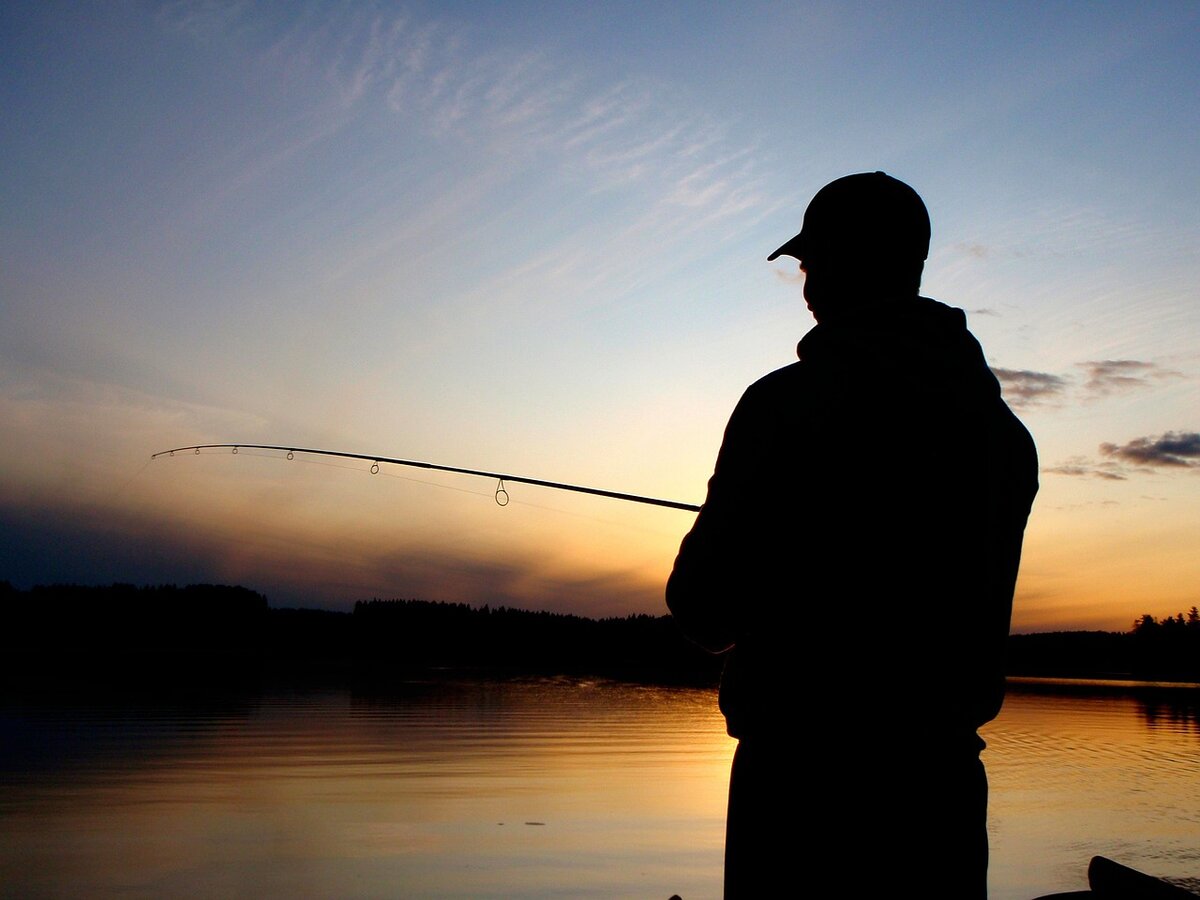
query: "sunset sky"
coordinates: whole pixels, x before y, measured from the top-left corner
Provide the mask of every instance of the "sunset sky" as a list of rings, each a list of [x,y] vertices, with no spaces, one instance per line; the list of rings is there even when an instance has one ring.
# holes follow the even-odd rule
[[[1043,470],[1014,609],[1014,631],[1128,627],[1139,613],[1171,613],[1200,603],[1200,3],[227,3],[3,3],[0,16],[0,578],[15,583],[238,582],[266,593],[273,604],[345,608],[370,597],[412,597],[598,614],[663,613],[662,587],[691,514],[514,485],[502,510],[487,479],[243,452],[148,460],[152,452],[200,442],[268,443],[394,456],[700,502],[728,414],[749,382],[794,360],[795,343],[811,325],[795,260],[764,257],[798,229],[806,202],[826,181],[851,172],[881,169],[915,186],[930,209],[934,233],[922,293],[964,309],[1012,405],[1037,440]],[[779,480],[857,477],[853,472],[779,471]],[[862,431],[887,467],[889,437]]]

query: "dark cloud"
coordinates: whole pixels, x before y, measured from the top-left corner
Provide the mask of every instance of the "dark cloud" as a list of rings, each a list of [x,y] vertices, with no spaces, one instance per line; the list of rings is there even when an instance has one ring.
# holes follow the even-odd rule
[[[986,245],[976,242],[959,242],[955,246],[959,251],[968,256],[978,259],[988,258],[991,254],[991,249]]]
[[[1121,445],[1106,443],[1100,444],[1100,453],[1120,461],[1140,466],[1155,467],[1200,468],[1200,433],[1178,432],[1169,432],[1157,437],[1140,437]]]
[[[1081,391],[1075,392],[1077,401],[1086,401],[1125,391],[1151,387],[1157,382],[1183,377],[1182,373],[1162,367],[1156,363],[1140,360],[1122,359],[1088,361],[1075,364],[1085,373]],[[1075,382],[1071,377],[1043,372],[992,367],[993,372],[1001,382],[1006,400],[1015,408],[1019,409],[1051,404],[1064,397]],[[976,310],[976,314],[987,310]]]
[[[1049,402],[1058,399],[1065,391],[1070,383],[1069,379],[1053,374],[1028,370],[1018,370],[996,367],[992,367],[992,371],[1000,381],[1006,401],[1014,407],[1022,408]]]
[[[500,560],[426,547],[394,547],[347,539],[325,540],[290,532],[226,529],[207,524],[165,519],[152,513],[100,511],[92,508],[0,500],[0,578],[22,588],[51,583],[106,584],[222,583],[243,585],[267,595],[272,605],[349,609],[357,599],[404,598],[523,608],[599,616],[665,612],[661,585],[642,574],[610,570],[576,575],[550,568],[540,559],[513,553]]]
[[[186,528],[173,529],[163,523],[136,523],[121,513],[102,514],[85,507],[58,508],[29,501],[0,505],[0,577],[24,589],[36,584],[66,583],[99,584],[118,582],[143,584],[217,582],[218,558],[203,534]]]
[[[1086,377],[1085,387],[1092,395],[1107,395],[1112,393],[1152,386],[1153,382],[1182,377],[1182,373],[1164,368],[1154,363],[1146,361],[1125,359],[1123,360],[1106,360],[1081,362],[1076,365],[1083,369]]]
[[[1096,462],[1075,458],[1065,463],[1057,466],[1045,467],[1041,469],[1042,473],[1081,477],[1092,477],[1107,480],[1127,480],[1127,475],[1123,473],[1118,465],[1106,461]]]
[[[1100,445],[1101,460],[1082,457],[1073,457],[1058,465],[1042,468],[1042,473],[1079,477],[1091,477],[1109,480],[1126,480],[1133,474],[1149,474],[1159,467],[1194,469],[1200,470],[1200,433],[1169,432],[1157,437],[1140,437],[1121,445],[1106,442]]]
[[[967,310],[968,313],[973,316],[987,316],[1000,317],[1001,313],[991,308],[982,307],[984,308],[976,308]]]

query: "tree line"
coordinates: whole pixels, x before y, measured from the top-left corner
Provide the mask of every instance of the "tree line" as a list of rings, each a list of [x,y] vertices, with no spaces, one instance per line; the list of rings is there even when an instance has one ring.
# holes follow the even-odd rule
[[[1187,614],[1181,612],[1158,619],[1149,614],[1140,615],[1126,632],[1079,631],[1016,635],[1009,639],[1007,672],[1011,675],[1034,675],[1100,678],[1136,678],[1150,680],[1200,681],[1200,611],[1194,605]]]
[[[562,613],[404,599],[359,601],[350,612],[270,607],[264,595],[244,587],[217,585],[104,586],[48,585],[22,591],[0,581],[0,670],[7,679],[61,675],[72,678],[214,682],[279,675],[365,683],[386,681],[439,670],[472,671],[490,675],[523,674],[602,676],[659,683],[716,684],[723,663],[684,639],[669,616],[636,615],[596,619]],[[1013,636],[1008,645],[1008,674],[1080,677],[1128,677],[1200,681],[1200,613],[1195,607],[1164,619],[1141,615],[1127,632],[1062,632]],[[878,622],[847,619],[838,627],[876,629]]]
[[[217,585],[104,586],[48,585],[22,591],[0,581],[0,666],[11,677],[17,673],[97,678],[215,681],[277,675],[365,682],[387,680],[443,669],[497,674],[593,675],[661,683],[716,684],[721,663],[682,637],[668,616],[633,615],[598,619],[520,609],[398,599],[359,601],[351,612],[270,607],[265,596],[246,588]]]

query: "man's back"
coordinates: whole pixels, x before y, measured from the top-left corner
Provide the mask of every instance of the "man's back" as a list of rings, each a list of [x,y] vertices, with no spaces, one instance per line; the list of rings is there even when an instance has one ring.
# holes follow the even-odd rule
[[[976,729],[997,714],[1003,697],[1003,654],[1025,525],[1038,484],[1033,440],[1007,407],[962,312],[917,295],[930,233],[925,205],[909,186],[878,172],[840,178],[817,193],[805,214],[803,231],[770,256],[795,255],[805,275],[804,296],[818,324],[799,344],[800,361],[752,384],[731,416],[703,509],[682,545],[667,587],[667,602],[686,634],[713,651],[730,650],[719,697],[730,734],[739,739],[731,777],[726,853],[726,896],[757,896],[786,885],[796,861],[789,822],[809,820],[813,861],[854,871],[876,887],[920,884],[925,896],[962,898],[986,896],[986,784]]]
[[[863,311],[854,321],[818,326],[800,344],[801,361],[764,378],[749,389],[731,418],[704,509],[683,546],[667,591],[668,603],[686,630],[707,641],[713,650],[735,642],[721,702],[733,737],[773,731],[790,723],[787,710],[799,681],[837,686],[839,696],[806,696],[810,710],[850,699],[869,721],[900,720],[969,733],[996,714],[1002,694],[1001,653],[1007,630],[1023,528],[1036,487],[1036,457],[1030,437],[1006,406],[960,311],[923,299]],[[896,676],[931,679],[918,707],[890,692]]]

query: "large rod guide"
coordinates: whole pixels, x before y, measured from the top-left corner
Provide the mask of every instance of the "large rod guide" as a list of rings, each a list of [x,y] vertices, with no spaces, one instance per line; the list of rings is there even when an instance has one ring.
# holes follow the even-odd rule
[[[505,482],[526,484],[693,512],[699,512],[699,505],[595,488],[507,474],[449,466],[425,462],[380,456],[316,449],[276,445],[219,443],[185,446],[152,454],[151,459],[191,451],[197,454],[206,449],[229,449],[234,455],[241,449],[268,450],[285,452],[288,460],[299,454],[335,457],[368,461],[372,463],[370,470],[373,475],[378,473],[380,463],[491,478],[496,479],[498,483],[495,495],[496,501],[501,506],[508,504],[508,493],[505,487]]]

